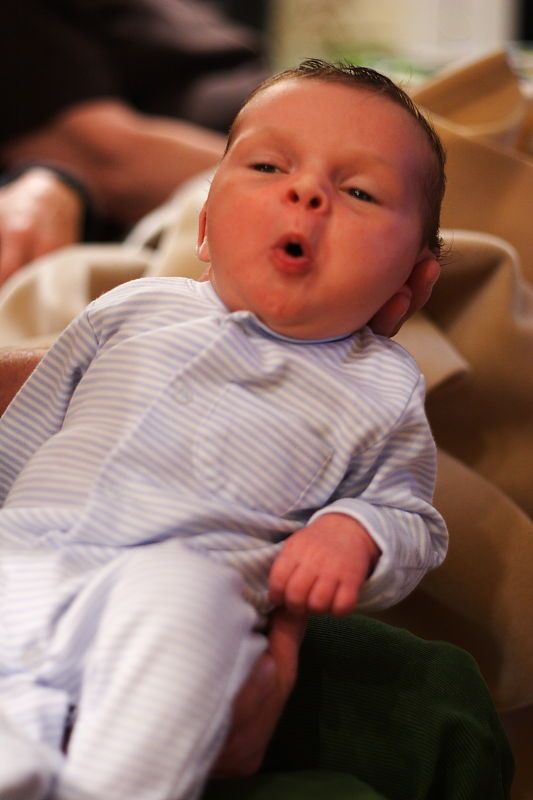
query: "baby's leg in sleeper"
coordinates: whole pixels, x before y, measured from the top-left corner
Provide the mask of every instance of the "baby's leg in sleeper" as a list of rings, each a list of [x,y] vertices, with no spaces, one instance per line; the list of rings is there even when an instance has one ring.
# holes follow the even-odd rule
[[[5,716],[0,711],[0,799],[5,800],[43,800],[49,796],[50,788],[61,764],[61,756],[45,745],[28,737]]]
[[[110,584],[87,662],[78,713],[55,795],[60,800],[176,800],[197,798],[227,731],[232,700],[262,649],[265,638],[252,632],[257,614],[241,597],[241,577],[174,540],[136,549],[120,557],[106,576]]]

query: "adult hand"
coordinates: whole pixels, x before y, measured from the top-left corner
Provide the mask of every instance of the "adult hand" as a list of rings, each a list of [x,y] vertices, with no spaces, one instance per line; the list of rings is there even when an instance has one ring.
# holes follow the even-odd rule
[[[441,271],[440,266],[436,258],[430,256],[416,264],[407,283],[400,292],[394,295],[377,313],[369,323],[374,333],[384,336],[390,337],[396,334],[406,319],[423,307],[428,300]]]
[[[299,648],[305,631],[306,617],[293,615],[283,607],[273,612],[268,639],[268,649],[260,658],[234,703],[232,728],[211,775],[218,778],[243,777],[254,773],[259,769],[271,737],[296,680]]]
[[[0,188],[0,284],[18,269],[34,259],[58,248],[79,241],[81,235],[83,207],[81,199],[75,190],[63,183],[53,172],[43,167],[33,167],[12,182]]]

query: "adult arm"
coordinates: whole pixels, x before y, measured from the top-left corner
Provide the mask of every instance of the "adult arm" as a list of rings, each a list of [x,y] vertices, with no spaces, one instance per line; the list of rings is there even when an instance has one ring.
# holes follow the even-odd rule
[[[45,350],[19,350],[21,351],[5,352],[0,354],[0,416],[5,410],[15,395],[33,371],[41,359],[44,354]]]
[[[84,102],[71,108],[35,132],[1,148],[0,157],[10,167],[33,162],[55,165],[77,176],[87,189],[96,216],[113,220],[126,228],[164,202],[183,181],[215,164],[224,151],[225,139],[222,135],[189,123],[139,114],[119,101],[97,101]],[[51,169],[34,167],[16,180],[0,188],[0,284],[22,266],[41,255],[80,240],[82,236],[85,209],[80,194],[63,182]]]
[[[71,106],[38,129],[3,146],[0,152],[3,161],[10,167],[29,161],[48,161],[69,169],[85,183],[93,199],[97,212],[125,225],[132,224],[159,205],[185,180],[215,164],[225,149],[225,136],[188,122],[143,114],[134,110],[122,101],[114,100],[90,100]]]

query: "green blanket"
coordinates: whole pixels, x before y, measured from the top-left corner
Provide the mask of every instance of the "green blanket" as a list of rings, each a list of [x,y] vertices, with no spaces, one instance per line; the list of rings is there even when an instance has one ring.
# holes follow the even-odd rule
[[[298,683],[274,738],[261,774],[245,780],[210,783],[203,800],[380,800],[505,800],[509,795],[513,764],[508,743],[484,682],[473,659],[466,652],[448,643],[424,641],[407,632],[357,614],[341,620],[321,616],[312,619],[303,645]]]

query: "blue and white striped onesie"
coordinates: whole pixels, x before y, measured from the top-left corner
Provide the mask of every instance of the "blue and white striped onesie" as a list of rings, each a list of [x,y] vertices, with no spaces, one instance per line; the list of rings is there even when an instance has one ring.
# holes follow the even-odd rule
[[[378,566],[361,593],[360,608],[373,609],[399,602],[445,556],[445,525],[431,505],[436,451],[424,413],[423,381],[413,360],[399,346],[366,330],[336,341],[304,342],[284,338],[265,328],[250,311],[228,312],[209,284],[178,278],[155,278],[126,283],[95,301],[66,329],[0,420],[0,547],[0,706],[9,729],[33,742],[44,742],[57,779],[52,797],[158,800],[196,797],[225,734],[232,699],[264,645],[253,629],[267,608],[266,581],[272,563],[285,537],[328,510],[350,514],[364,525],[383,551]],[[57,760],[68,707],[79,708],[67,758]]]

